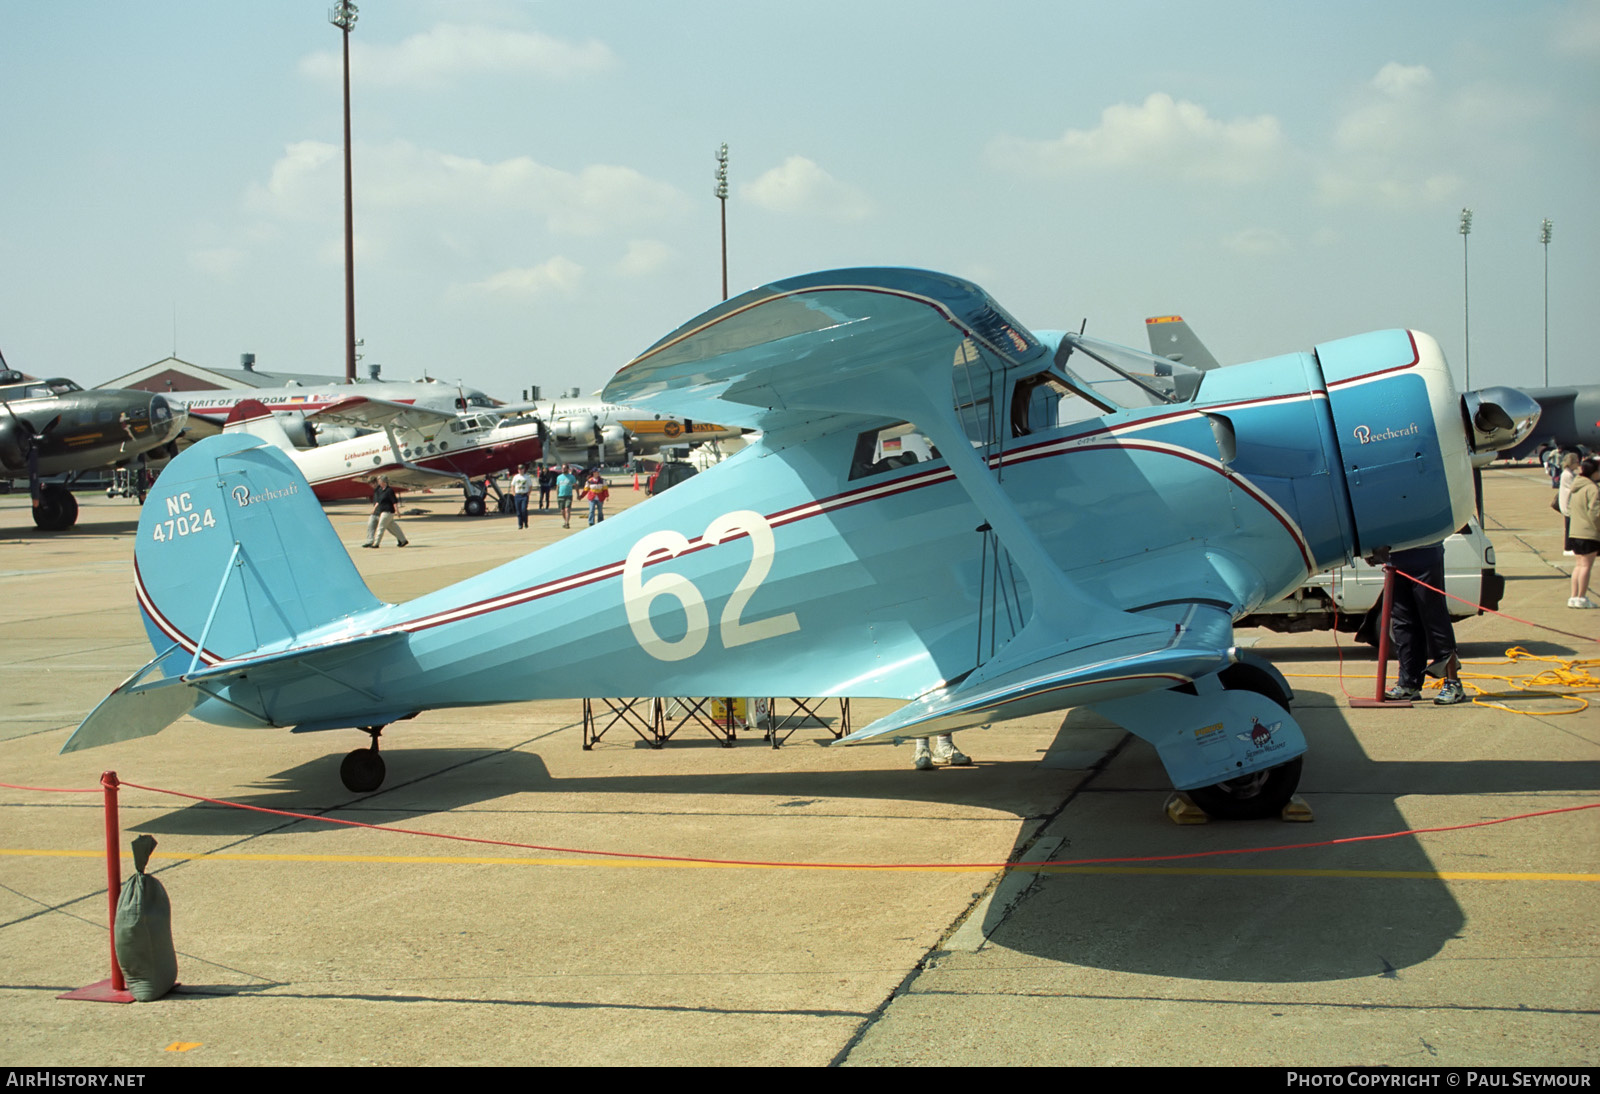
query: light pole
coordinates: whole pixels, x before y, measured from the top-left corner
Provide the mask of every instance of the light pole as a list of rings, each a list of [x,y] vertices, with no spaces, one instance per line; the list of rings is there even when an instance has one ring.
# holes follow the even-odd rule
[[[1549,332],[1548,309],[1548,248],[1551,238],[1553,225],[1549,217],[1541,221],[1540,240],[1544,250],[1544,375],[1543,386],[1549,387]]]
[[[726,204],[728,196],[728,144],[723,142],[716,153],[717,164],[715,195],[719,201],[721,214],[721,257],[722,297],[725,301],[729,297],[728,286]]]
[[[344,189],[344,212],[346,335],[346,383],[356,382],[356,346],[354,304],[353,209],[352,189],[349,36],[358,18],[357,6],[349,0],[339,0],[329,12],[329,21],[341,30],[343,46]]]
[[[1470,234],[1473,214],[1471,209],[1463,207],[1460,214],[1459,231],[1463,238],[1463,273],[1464,341],[1465,379],[1464,386],[1466,390],[1471,390],[1470,377],[1470,324],[1467,238]]]

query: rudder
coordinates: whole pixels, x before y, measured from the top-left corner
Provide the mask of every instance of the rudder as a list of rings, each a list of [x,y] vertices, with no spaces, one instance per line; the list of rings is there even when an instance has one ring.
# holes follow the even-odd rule
[[[182,453],[162,472],[141,513],[135,556],[136,592],[151,642],[159,653],[175,643],[192,653],[200,647],[202,664],[290,645],[311,631],[355,614],[384,606],[367,588],[300,471],[286,454],[253,436],[226,434],[204,440]],[[174,672],[170,658],[163,671]]]

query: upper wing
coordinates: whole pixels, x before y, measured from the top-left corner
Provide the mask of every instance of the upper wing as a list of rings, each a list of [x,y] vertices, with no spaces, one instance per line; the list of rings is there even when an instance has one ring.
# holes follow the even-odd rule
[[[836,424],[829,419],[871,418],[896,412],[874,396],[874,375],[911,367],[933,384],[947,387],[957,352],[989,358],[1003,369],[1044,357],[1044,347],[974,283],[921,269],[866,268],[812,273],[758,288],[713,308],[662,339],[617,373],[602,394],[611,402],[774,433],[802,422],[820,430]]]
[[[325,421],[372,429],[382,429],[392,425],[398,428],[416,429],[439,428],[455,420],[456,415],[450,412],[362,396],[353,396],[339,401],[306,416],[309,420]]]

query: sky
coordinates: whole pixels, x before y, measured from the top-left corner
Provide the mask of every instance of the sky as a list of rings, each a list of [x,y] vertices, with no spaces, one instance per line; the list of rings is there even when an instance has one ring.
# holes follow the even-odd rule
[[[1544,384],[1546,257],[1550,383],[1600,382],[1592,345],[1600,280],[1600,2],[1079,3],[1068,0],[809,0],[804,4],[691,0],[365,0],[351,38],[357,336],[386,379],[456,378],[510,400],[531,386],[592,392],[653,341],[722,299],[715,149],[729,145],[728,270],[731,293],[816,269],[864,265],[920,266],[971,278],[1031,329],[1072,329],[1143,348],[1145,316],[1180,313],[1224,363],[1266,357],[1372,329],[1409,326],[1438,337],[1460,384],[1470,355],[1471,384]],[[254,352],[259,368],[340,375],[345,361],[340,37],[324,0],[224,5],[176,0],[49,5],[0,0],[0,348],[13,368],[97,384],[169,356],[223,368]],[[1462,208],[1474,210],[1470,236],[1458,232]]]

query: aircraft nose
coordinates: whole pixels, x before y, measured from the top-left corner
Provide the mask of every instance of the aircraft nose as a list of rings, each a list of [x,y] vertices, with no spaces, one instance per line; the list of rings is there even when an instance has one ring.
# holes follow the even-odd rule
[[[149,407],[149,420],[153,431],[167,439],[175,436],[186,420],[187,409],[181,406],[175,408],[163,395],[157,394],[152,396]]]
[[[1532,397],[1515,388],[1496,386],[1465,393],[1461,398],[1463,416],[1467,425],[1471,447],[1474,454],[1492,453],[1509,449],[1521,443],[1532,432],[1540,417],[1542,407]]]

